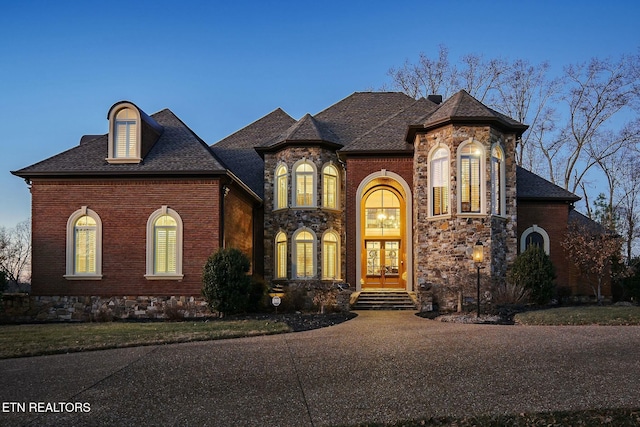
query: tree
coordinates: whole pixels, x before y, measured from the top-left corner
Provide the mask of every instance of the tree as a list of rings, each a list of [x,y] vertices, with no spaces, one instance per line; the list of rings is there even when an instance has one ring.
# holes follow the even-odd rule
[[[545,304],[549,302],[553,296],[556,276],[554,267],[549,256],[544,251],[541,247],[535,245],[531,245],[523,252],[517,256],[511,269],[509,272],[508,279],[516,288],[525,289],[529,291],[532,299],[538,304]]]
[[[30,218],[19,223],[13,228],[0,227],[0,270],[5,273],[6,279],[10,286],[17,287],[22,283],[28,283],[30,279],[31,241],[31,235]]]
[[[602,299],[602,287],[608,278],[613,280],[612,273],[624,275],[623,262],[620,256],[622,242],[619,236],[593,222],[581,221],[570,221],[565,239],[560,243],[567,253],[568,257],[583,275],[589,280],[595,297],[599,303]]]
[[[210,308],[223,314],[231,314],[245,311],[249,303],[249,298],[251,278],[248,274],[250,267],[250,260],[243,252],[235,248],[224,248],[211,255],[204,266],[203,277],[203,287],[202,292]]]

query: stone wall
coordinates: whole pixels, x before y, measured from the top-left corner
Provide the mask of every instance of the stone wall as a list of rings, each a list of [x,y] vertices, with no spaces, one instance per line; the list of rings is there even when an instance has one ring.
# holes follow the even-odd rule
[[[101,297],[97,296],[34,296],[23,294],[5,294],[0,305],[4,308],[0,312],[0,322],[67,321],[109,321],[119,319],[163,319],[176,320],[186,318],[199,318],[213,315],[202,297],[186,296],[157,297],[143,296]]]
[[[516,175],[514,155],[514,135],[504,135],[488,126],[467,126],[449,125],[416,137],[414,157],[414,268],[420,299],[431,297],[440,309],[455,309],[476,298],[477,271],[472,258],[473,247],[478,241],[483,244],[484,254],[483,269],[481,273],[481,294],[489,293],[492,283],[505,280],[508,266],[515,260],[517,239],[516,232],[517,217],[516,210]],[[484,190],[481,214],[458,213],[458,186],[457,154],[459,146],[470,139],[484,148]],[[430,215],[429,172],[429,155],[436,146],[446,147],[449,151],[449,214],[435,217]],[[500,143],[505,155],[505,192],[506,210],[502,216],[490,215],[491,197],[491,169],[490,156],[492,144]]]
[[[270,284],[274,280],[275,257],[275,235],[281,231],[287,235],[287,275],[289,279],[293,278],[292,263],[292,240],[294,232],[304,227],[310,229],[316,235],[316,276],[313,278],[319,280],[322,276],[322,236],[327,230],[334,230],[340,236],[340,279],[344,280],[346,250],[345,246],[344,221],[344,171],[340,164],[334,151],[314,146],[308,147],[288,147],[276,153],[265,153],[265,160],[264,229],[264,263],[265,281]],[[293,192],[293,170],[295,163],[303,159],[310,161],[316,167],[316,196],[314,206],[308,207],[295,207],[292,202]],[[323,167],[330,162],[339,170],[338,209],[327,209],[322,206],[322,189],[323,185],[322,172]],[[274,199],[275,169],[280,164],[286,164],[288,172],[288,208],[274,210]]]

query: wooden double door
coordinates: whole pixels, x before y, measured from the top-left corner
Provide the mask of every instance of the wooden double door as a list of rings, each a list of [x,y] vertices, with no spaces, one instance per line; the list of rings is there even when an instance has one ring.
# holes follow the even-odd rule
[[[391,240],[387,239],[371,239],[365,241],[365,264],[366,273],[363,287],[368,288],[403,288],[404,286],[402,279],[404,271],[403,270],[404,263],[402,259],[402,244],[401,240],[395,239]]]

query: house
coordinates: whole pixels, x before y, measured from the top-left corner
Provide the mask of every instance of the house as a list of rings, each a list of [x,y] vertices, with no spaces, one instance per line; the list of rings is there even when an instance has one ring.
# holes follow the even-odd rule
[[[395,289],[419,294],[426,292],[443,307],[451,307],[457,297],[462,272],[475,270],[470,254],[476,241],[483,244],[487,291],[492,283],[504,281],[509,264],[528,244],[542,244],[558,268],[558,284],[581,292],[559,245],[578,197],[515,165],[515,146],[528,127],[484,105],[463,90],[444,102],[437,96],[416,100],[398,92],[357,92],[314,115],[307,114],[297,121],[279,108],[210,147],[167,108],[150,116],[130,101],[118,102],[108,110],[108,134],[83,136],[78,145],[62,153],[12,173],[27,180],[31,190],[33,250],[32,293],[43,301],[67,299],[88,312],[126,306],[131,314],[149,315],[170,303],[196,310],[201,306],[201,272],[208,256],[221,247],[238,247],[251,257],[253,273],[271,284],[312,288],[345,281],[353,291]]]

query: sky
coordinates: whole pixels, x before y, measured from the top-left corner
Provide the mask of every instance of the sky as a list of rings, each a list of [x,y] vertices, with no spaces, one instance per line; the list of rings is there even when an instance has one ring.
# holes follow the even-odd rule
[[[640,45],[640,3],[636,0],[475,1],[471,0],[335,1],[191,1],[39,1],[25,0],[3,4],[0,19],[0,226],[10,227],[30,217],[31,201],[27,183],[10,173],[76,146],[84,134],[107,134],[107,112],[114,103],[128,99],[150,115],[167,107],[210,145],[280,107],[297,120],[307,113],[315,114],[357,91],[376,90],[391,83],[387,71],[408,61],[415,62],[421,52],[434,58],[441,44],[447,47],[452,61],[467,53],[478,53],[487,58],[526,59],[533,63],[548,61],[560,72],[564,65],[637,52]]]

